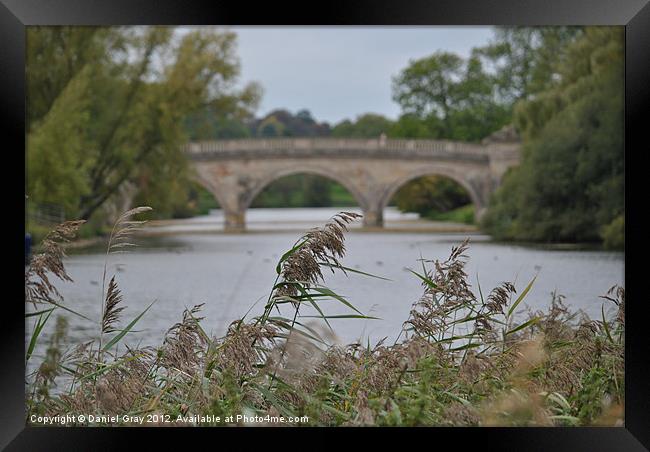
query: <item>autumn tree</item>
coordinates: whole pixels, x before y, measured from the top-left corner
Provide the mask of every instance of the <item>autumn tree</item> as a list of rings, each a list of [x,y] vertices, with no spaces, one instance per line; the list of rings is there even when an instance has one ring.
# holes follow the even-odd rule
[[[169,27],[102,28],[86,27],[29,27],[27,39],[27,192],[32,201],[56,203],[65,207],[67,216],[88,219],[109,202],[129,191],[143,202],[154,207],[160,216],[168,214],[185,201],[190,180],[187,162],[179,148],[186,139],[184,123],[189,114],[209,107],[223,115],[246,115],[258,102],[259,90],[254,83],[238,90],[233,87],[240,70],[234,47],[236,36],[232,33],[213,30],[190,31],[182,34]]]

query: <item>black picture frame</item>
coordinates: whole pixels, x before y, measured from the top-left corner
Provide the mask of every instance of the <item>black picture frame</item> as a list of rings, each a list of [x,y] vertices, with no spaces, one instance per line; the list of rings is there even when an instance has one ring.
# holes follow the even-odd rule
[[[648,322],[643,276],[647,239],[643,221],[645,188],[642,183],[649,152],[645,117],[650,109],[650,5],[647,0],[415,0],[408,1],[360,0],[353,2],[261,2],[253,4],[232,1],[146,0],[0,0],[0,125],[4,130],[1,140],[5,165],[2,178],[8,240],[10,272],[5,272],[5,296],[0,337],[0,446],[9,450],[109,450],[130,445],[135,435],[149,443],[152,436],[171,445],[172,432],[192,435],[192,441],[182,440],[185,447],[199,447],[198,435],[215,447],[228,447],[224,441],[251,434],[248,429],[220,429],[216,436],[213,429],[46,428],[25,426],[24,373],[24,306],[18,299],[18,261],[23,259],[21,224],[13,219],[24,206],[24,193],[18,193],[13,175],[19,166],[11,158],[25,148],[25,27],[33,25],[362,25],[624,25],[626,32],[625,120],[626,214],[625,285],[627,294],[626,319],[625,428],[462,428],[417,429],[417,441],[429,441],[430,447],[462,447],[471,439],[479,447],[501,450],[573,450],[597,451],[642,450],[650,447],[650,341],[644,327]],[[305,447],[328,444],[335,448],[338,436],[358,433],[358,429],[308,429],[301,429]],[[399,444],[407,438],[406,447],[414,447],[412,433],[394,429],[362,429],[381,440],[389,435]],[[256,433],[273,447],[280,447],[278,435],[285,429],[259,429]]]

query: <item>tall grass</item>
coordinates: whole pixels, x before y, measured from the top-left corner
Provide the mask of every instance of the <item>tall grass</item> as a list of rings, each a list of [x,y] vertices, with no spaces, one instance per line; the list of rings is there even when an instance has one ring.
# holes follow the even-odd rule
[[[480,288],[476,295],[466,276],[468,240],[458,245],[445,260],[422,260],[413,274],[422,282],[423,296],[415,302],[396,343],[336,345],[332,340],[331,318],[369,318],[324,283],[329,272],[362,273],[344,266],[346,225],[358,219],[358,214],[342,212],[321,228],[308,231],[279,259],[267,301],[260,315],[234,320],[223,337],[210,337],[202,327],[201,304],[183,312],[179,321],[168,330],[160,347],[126,348],[119,354],[114,346],[133,328],[144,312],[123,328],[117,327],[124,310],[116,279],[104,271],[104,281],[108,280],[103,296],[98,339],[61,353],[66,324],[61,320],[38,372],[28,381],[28,414],[51,414],[161,415],[161,425],[229,425],[246,423],[228,415],[258,416],[262,424],[272,424],[280,416],[297,418],[296,424],[333,426],[350,425],[622,425],[623,415],[624,290],[615,286],[604,297],[618,312],[610,319],[603,308],[601,320],[590,320],[582,313],[570,313],[560,296],[554,295],[548,312],[529,312],[522,317],[522,304],[535,279],[518,293],[514,285],[506,281],[485,295]],[[34,270],[26,278],[26,287],[54,290]],[[70,382],[66,390],[54,395],[49,388],[64,375]],[[136,211],[119,219],[115,231],[138,226],[129,219]],[[131,243],[118,232],[109,241],[107,260],[117,243]],[[334,302],[347,308],[349,314],[329,315],[326,308]],[[53,311],[41,312],[38,318],[44,321]],[[62,263],[51,267],[64,276]],[[99,423],[128,424],[127,419]],[[51,309],[61,309],[60,299]]]

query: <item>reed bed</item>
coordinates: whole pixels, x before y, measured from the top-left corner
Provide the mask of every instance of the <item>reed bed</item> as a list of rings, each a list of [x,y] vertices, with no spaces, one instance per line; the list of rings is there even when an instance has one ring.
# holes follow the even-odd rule
[[[93,421],[71,422],[66,425],[143,425],[136,420],[145,416],[158,426],[235,425],[396,426],[550,426],[623,425],[624,387],[624,289],[614,286],[603,298],[617,313],[594,320],[565,308],[563,296],[554,294],[548,311],[517,314],[535,279],[519,292],[509,281],[486,293],[472,290],[466,272],[468,240],[453,248],[445,260],[422,260],[412,273],[422,281],[423,295],[415,302],[396,342],[336,345],[330,318],[368,318],[348,300],[324,285],[328,272],[364,273],[344,266],[346,227],[360,215],[343,211],[321,228],[308,231],[280,258],[266,304],[259,315],[234,320],[223,337],[209,337],[202,326],[201,305],[185,310],[158,347],[130,348],[123,340],[151,306],[120,328],[125,309],[116,278],[104,269],[101,319],[92,320],[70,311],[48,277],[70,280],[63,264],[63,243],[72,239],[80,222],[63,223],[44,240],[43,253],[35,257],[26,274],[26,301],[36,309],[27,315],[34,326],[26,357],[29,361],[44,325],[55,311],[66,310],[68,317],[59,316],[45,355],[36,372],[27,376],[27,423],[35,416],[60,416],[74,413],[99,416]],[[132,246],[130,237],[143,223],[132,219],[150,208],[135,208],[119,218],[108,241],[107,258]],[[97,324],[97,339],[62,350],[69,319]],[[348,315],[328,315],[325,308],[333,301],[347,308]],[[52,390],[63,379],[67,387]]]

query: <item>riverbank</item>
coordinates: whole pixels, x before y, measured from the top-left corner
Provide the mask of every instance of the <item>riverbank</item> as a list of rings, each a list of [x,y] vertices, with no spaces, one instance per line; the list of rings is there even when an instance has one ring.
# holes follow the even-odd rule
[[[225,231],[223,217],[219,209],[211,210],[208,214],[189,218],[179,219],[153,220],[148,222],[142,230],[138,232],[138,236],[144,238],[172,238],[177,235],[196,235],[211,234],[227,236],[271,234],[284,233],[298,233],[321,224],[337,212],[339,208],[253,208],[248,210],[246,229],[242,231]],[[365,227],[360,223],[350,226],[350,233],[371,233],[433,235],[447,235],[462,234],[483,240],[487,239],[498,245],[538,249],[576,251],[580,250],[599,251],[607,251],[601,243],[549,243],[495,240],[484,233],[477,225],[444,219],[434,220],[420,217],[414,213],[403,213],[392,207],[388,207],[385,212],[385,223],[383,228]],[[105,245],[110,229],[99,235],[81,237],[64,246],[72,251],[100,248]],[[463,214],[455,219],[460,220],[471,210],[462,208]],[[348,210],[360,212],[359,208],[349,208]],[[33,243],[39,242],[33,236]]]
[[[326,221],[338,212],[342,208],[252,208],[247,211],[245,232],[256,233],[268,233],[280,231],[289,232],[300,232],[310,228],[316,227]],[[418,214],[401,212],[393,207],[387,207],[384,212],[384,228],[365,227],[360,223],[349,226],[351,232],[416,232],[443,233],[475,233],[479,231],[476,226],[457,222],[443,221],[434,221],[420,218]],[[212,210],[210,215],[179,220],[159,220],[148,222],[146,230],[141,232],[146,235],[159,235],[196,232],[201,233],[213,233],[224,232],[224,219],[221,210]],[[361,214],[361,209],[354,207],[343,209]]]

